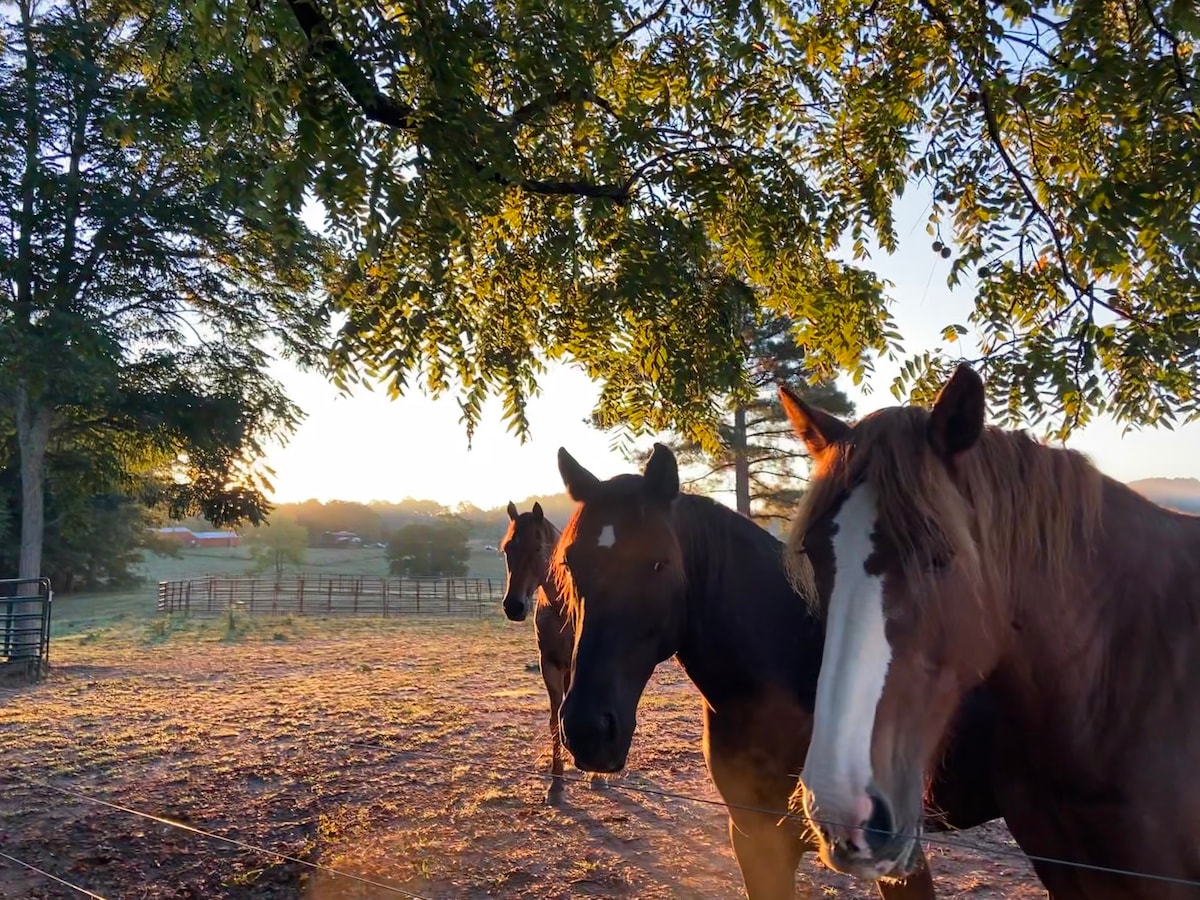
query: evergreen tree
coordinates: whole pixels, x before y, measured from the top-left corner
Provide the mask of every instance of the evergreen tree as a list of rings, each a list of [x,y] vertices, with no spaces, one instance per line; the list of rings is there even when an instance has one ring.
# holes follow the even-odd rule
[[[733,492],[737,512],[759,520],[785,519],[793,515],[802,486],[802,452],[778,400],[777,386],[781,381],[801,391],[806,399],[835,414],[851,417],[855,406],[831,380],[809,384],[812,373],[805,366],[805,355],[794,339],[795,327],[785,316],[749,316],[743,333],[747,391],[728,397],[718,429],[719,446],[713,453],[694,440],[677,439],[669,443],[681,465],[697,471],[687,481],[695,489],[710,493]],[[636,455],[637,464],[644,465],[649,451]]]

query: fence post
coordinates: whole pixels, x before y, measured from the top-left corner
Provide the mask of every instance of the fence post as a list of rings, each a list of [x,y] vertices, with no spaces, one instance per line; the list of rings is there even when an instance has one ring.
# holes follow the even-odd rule
[[[420,579],[415,579],[416,589],[416,611],[419,615],[420,609],[420,589],[421,583]]]
[[[382,579],[381,589],[382,597],[382,614],[384,618],[388,618],[388,599],[389,581],[386,577]]]
[[[446,584],[446,597],[447,615],[449,615],[451,611],[451,597],[452,579],[447,577],[445,584]]]

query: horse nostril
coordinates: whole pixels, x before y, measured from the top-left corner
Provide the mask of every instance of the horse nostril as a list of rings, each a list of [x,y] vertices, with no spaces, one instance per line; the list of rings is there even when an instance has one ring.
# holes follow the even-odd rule
[[[868,847],[874,852],[878,852],[888,844],[894,836],[894,820],[890,807],[883,797],[871,793],[871,816],[861,825]]]

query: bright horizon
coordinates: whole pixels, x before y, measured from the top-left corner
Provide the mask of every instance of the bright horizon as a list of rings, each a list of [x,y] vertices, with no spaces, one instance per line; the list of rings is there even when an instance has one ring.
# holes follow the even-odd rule
[[[560,445],[603,479],[635,467],[610,446],[610,436],[584,423],[600,390],[579,368],[551,365],[541,380],[542,393],[529,404],[531,437],[523,446],[501,423],[499,401],[489,400],[469,451],[455,396],[446,395],[435,401],[416,391],[393,402],[382,389],[358,388],[347,398],[323,378],[282,362],[273,369],[289,395],[308,415],[286,445],[267,448],[266,463],[275,470],[273,500],[280,504],[307,500],[398,501],[406,497],[432,500],[451,507],[463,501],[485,509],[563,490],[555,458]],[[952,292],[944,283],[952,261],[931,252],[924,230],[925,211],[911,193],[895,206],[901,246],[894,256],[879,254],[869,262],[879,276],[892,282],[893,311],[907,354],[942,345],[941,330],[951,322],[964,323],[971,306],[970,283]],[[1066,445],[1087,454],[1103,472],[1123,482],[1152,477],[1200,477],[1200,423],[1192,423],[1173,432],[1163,429],[1132,431],[1122,438],[1121,427],[1106,417],[1077,432]],[[838,382],[856,404],[858,416],[895,403],[889,389],[898,366],[879,359],[865,394],[843,376]],[[975,350],[973,339],[967,338],[966,356]]]

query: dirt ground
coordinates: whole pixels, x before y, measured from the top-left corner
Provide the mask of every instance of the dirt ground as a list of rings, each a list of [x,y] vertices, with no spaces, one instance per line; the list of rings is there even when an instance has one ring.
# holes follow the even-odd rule
[[[111,900],[254,898],[329,900],[415,896],[426,898],[744,898],[723,815],[700,756],[700,697],[673,662],[661,667],[642,702],[630,767],[605,793],[572,782],[560,810],[542,805],[548,752],[546,697],[533,663],[532,629],[498,621],[425,621],[337,626],[336,637],[309,623],[243,635],[93,635],[56,642],[50,681],[0,696],[0,849]],[[1001,823],[943,838],[950,846],[928,845],[940,898],[1043,898],[1044,894]],[[871,898],[875,889],[829,872],[809,856],[800,865],[798,897]],[[80,895],[0,858],[0,898],[73,898]],[[376,882],[355,881],[91,802],[86,795]],[[70,790],[69,794],[12,779],[14,775]],[[641,792],[637,788],[687,795],[690,801]]]

